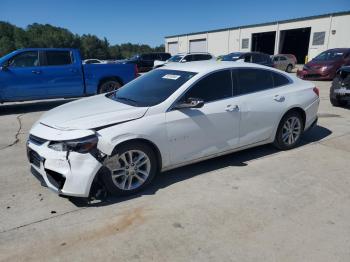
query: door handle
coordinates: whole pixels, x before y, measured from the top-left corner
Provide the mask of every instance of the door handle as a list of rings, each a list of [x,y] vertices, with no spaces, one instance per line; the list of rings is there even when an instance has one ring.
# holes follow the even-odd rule
[[[239,106],[237,105],[231,106],[233,105],[227,105],[226,109],[224,109],[228,112],[238,112],[239,110]]]
[[[273,99],[278,102],[282,102],[286,99],[285,98],[284,96],[276,95],[275,95]]]
[[[32,73],[35,74],[40,74],[42,72],[38,70],[32,70]]]

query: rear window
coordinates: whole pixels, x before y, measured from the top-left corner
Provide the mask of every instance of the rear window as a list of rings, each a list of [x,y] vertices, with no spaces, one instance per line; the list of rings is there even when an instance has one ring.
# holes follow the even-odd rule
[[[72,63],[71,52],[69,51],[47,51],[45,52],[46,56],[46,62],[45,64],[49,66],[66,65],[70,64]]]
[[[274,87],[277,87],[285,85],[290,83],[290,80],[288,78],[281,74],[273,72],[271,72],[272,74],[274,85]]]
[[[124,103],[135,106],[146,107],[157,105],[165,100],[171,95],[180,87],[190,79],[197,74],[196,73],[184,71],[170,70],[159,69],[151,71],[144,75],[130,82],[115,92],[107,96],[114,100],[119,102]]]
[[[243,69],[239,69],[237,70],[237,74],[239,86],[239,93],[242,94],[246,94],[250,93],[264,90],[269,89],[274,87],[271,71],[260,69],[251,69],[245,68]]]

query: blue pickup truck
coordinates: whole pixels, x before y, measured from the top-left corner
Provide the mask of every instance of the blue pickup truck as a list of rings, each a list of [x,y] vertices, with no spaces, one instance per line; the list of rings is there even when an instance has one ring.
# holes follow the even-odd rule
[[[79,51],[75,49],[57,48],[32,48],[17,50],[0,58],[0,103],[18,101],[24,101],[41,99],[64,98],[87,96],[112,91],[132,80],[137,76],[137,68],[131,64],[82,64],[81,57]]]

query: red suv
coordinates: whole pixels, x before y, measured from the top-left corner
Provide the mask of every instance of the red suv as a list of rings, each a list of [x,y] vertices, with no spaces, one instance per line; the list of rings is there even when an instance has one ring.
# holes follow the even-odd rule
[[[305,64],[302,70],[297,70],[297,76],[303,79],[322,80],[332,80],[335,76],[337,71],[341,66],[346,65],[350,65],[350,48],[337,48],[335,49],[330,49],[321,53],[309,62]]]

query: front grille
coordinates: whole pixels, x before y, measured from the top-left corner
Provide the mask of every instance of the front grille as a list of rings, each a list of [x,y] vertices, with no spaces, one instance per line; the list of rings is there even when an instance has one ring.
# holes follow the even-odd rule
[[[43,159],[39,154],[32,150],[29,150],[28,154],[29,160],[29,162],[33,164],[35,166],[39,168],[40,168],[40,165],[43,160]]]
[[[33,135],[29,135],[29,141],[34,144],[39,145],[41,145],[48,141],[49,140],[42,139],[44,138],[40,138],[38,137]]]
[[[303,76],[306,78],[318,78],[322,76],[319,74],[307,74]]]

